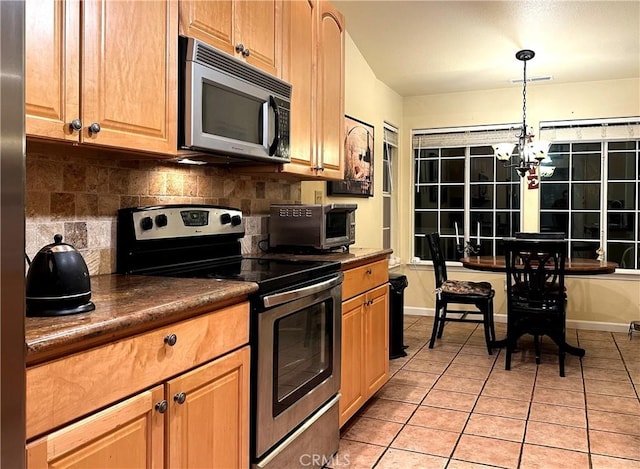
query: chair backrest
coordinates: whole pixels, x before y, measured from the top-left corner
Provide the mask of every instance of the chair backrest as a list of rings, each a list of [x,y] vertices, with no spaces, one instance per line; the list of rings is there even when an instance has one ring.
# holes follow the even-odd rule
[[[439,233],[435,232],[428,235],[427,236],[429,246],[432,258],[435,277],[436,288],[440,288],[443,283],[447,280],[446,262],[440,244],[440,240]]]
[[[519,239],[512,238],[504,240],[506,273],[507,277],[507,297],[508,307],[510,311],[514,308],[551,308],[555,309],[564,308],[565,295],[564,291],[565,265],[567,254],[568,245],[566,240],[545,239]]]

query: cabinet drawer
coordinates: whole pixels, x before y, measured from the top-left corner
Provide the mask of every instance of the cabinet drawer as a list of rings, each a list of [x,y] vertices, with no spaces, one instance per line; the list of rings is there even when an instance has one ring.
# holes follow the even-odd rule
[[[344,278],[342,290],[342,299],[345,300],[385,283],[388,282],[388,261],[386,259],[348,270],[344,272]]]
[[[242,303],[145,333],[39,365],[27,369],[26,424],[28,438],[38,435],[184,371],[190,369],[247,343],[249,339],[249,303]],[[173,334],[177,340],[172,347],[164,341]]]

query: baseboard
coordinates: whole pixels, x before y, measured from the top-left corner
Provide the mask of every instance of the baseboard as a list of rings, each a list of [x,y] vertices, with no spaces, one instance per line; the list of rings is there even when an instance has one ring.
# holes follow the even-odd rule
[[[575,320],[567,320],[566,324],[568,328],[583,330],[590,330],[612,332],[622,332],[627,333],[629,329],[629,324],[591,321]],[[434,316],[434,308],[405,307],[403,308],[404,314],[420,316]],[[494,321],[500,323],[506,323],[506,314],[494,314]]]

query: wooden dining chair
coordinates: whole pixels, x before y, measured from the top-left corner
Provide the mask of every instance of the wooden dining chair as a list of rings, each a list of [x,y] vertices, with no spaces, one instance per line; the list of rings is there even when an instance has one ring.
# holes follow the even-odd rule
[[[519,338],[525,334],[533,334],[536,359],[536,363],[540,364],[540,338],[546,335],[558,345],[560,376],[565,377],[564,362],[566,347],[566,337],[565,328],[566,318],[565,265],[567,254],[567,241],[546,239],[504,239],[507,286],[507,329],[505,369],[509,371],[511,364],[511,357]]]
[[[436,295],[433,329],[429,343],[429,348],[434,348],[436,337],[441,339],[446,321],[483,323],[486,344],[489,355],[492,355],[492,347],[495,337],[493,314],[493,299],[496,293],[489,282],[473,282],[448,279],[445,259],[440,244],[439,233],[432,233],[427,236],[432,258],[435,277]],[[478,309],[468,310],[449,310],[449,305],[453,304],[471,305]]]

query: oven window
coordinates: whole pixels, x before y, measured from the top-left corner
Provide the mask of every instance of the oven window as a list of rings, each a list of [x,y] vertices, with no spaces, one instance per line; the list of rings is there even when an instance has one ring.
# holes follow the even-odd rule
[[[326,239],[340,238],[347,236],[347,212],[330,212],[326,214]]]
[[[262,134],[261,130],[263,101],[203,81],[202,87],[202,129],[205,134],[221,136],[245,142],[262,144]]]
[[[277,320],[274,325],[274,393],[273,412],[276,417],[331,375],[332,371],[333,349],[333,300],[328,299],[323,302],[315,304]]]

